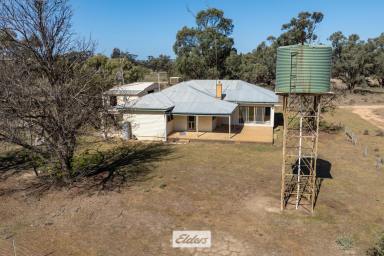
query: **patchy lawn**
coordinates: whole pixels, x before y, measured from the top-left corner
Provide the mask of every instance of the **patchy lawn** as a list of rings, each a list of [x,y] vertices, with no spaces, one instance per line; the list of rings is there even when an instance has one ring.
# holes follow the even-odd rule
[[[377,155],[384,156],[384,137],[375,135],[377,128],[346,109],[336,111],[334,116],[327,115],[327,121],[337,123],[341,122],[355,131],[359,138],[358,145],[352,145],[341,132],[336,134],[321,134],[319,148],[320,158],[331,163],[331,177],[323,181],[313,217],[302,211],[291,210],[280,213],[281,136],[275,145],[194,143],[177,145],[167,145],[166,153],[145,167],[145,173],[138,179],[128,179],[126,185],[119,189],[104,191],[74,187],[70,189],[51,189],[40,195],[32,194],[34,177],[32,171],[16,164],[10,168],[18,167],[20,171],[8,176],[10,166],[0,169],[4,178],[0,183],[0,255],[13,255],[12,240],[16,243],[17,255],[258,255],[344,255],[349,254],[362,255],[373,244],[376,237],[384,228],[384,168],[377,170],[374,163]],[[203,250],[183,249],[173,249],[170,242],[172,230],[212,230],[212,248]],[[87,137],[81,150],[91,147],[109,149],[125,143],[119,142],[96,142]],[[368,155],[364,157],[363,148],[369,146]],[[367,128],[369,135],[363,135]]]

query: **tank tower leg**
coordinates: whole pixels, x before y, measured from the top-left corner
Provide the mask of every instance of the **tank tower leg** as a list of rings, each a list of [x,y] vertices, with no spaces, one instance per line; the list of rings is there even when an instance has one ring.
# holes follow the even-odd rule
[[[283,158],[281,182],[281,210],[293,205],[297,210],[300,206],[312,212],[313,212],[317,194],[317,187],[316,172],[318,141],[319,128],[320,106],[321,95],[307,94],[288,94],[283,96],[284,133],[283,144]]]

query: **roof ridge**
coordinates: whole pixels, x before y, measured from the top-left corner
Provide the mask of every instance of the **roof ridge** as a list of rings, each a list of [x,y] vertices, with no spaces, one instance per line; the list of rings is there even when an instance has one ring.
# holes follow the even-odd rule
[[[214,101],[224,104],[233,105],[238,105],[236,104],[235,103],[224,100],[222,100],[207,94],[193,87],[188,85],[189,88],[194,90],[195,91],[204,95],[208,97]]]
[[[196,85],[197,85],[197,87],[201,87],[194,81],[217,81],[215,82],[220,81],[242,81],[240,80],[231,80],[215,79],[207,79],[205,80],[189,80],[192,82]],[[198,90],[203,93],[211,97],[216,99],[217,98],[213,96],[207,92],[208,91],[198,89],[195,87],[192,87],[197,90]],[[231,85],[226,85],[224,88],[224,84],[222,84],[223,88],[222,92],[226,91],[230,86]],[[223,101],[225,101],[224,99]]]

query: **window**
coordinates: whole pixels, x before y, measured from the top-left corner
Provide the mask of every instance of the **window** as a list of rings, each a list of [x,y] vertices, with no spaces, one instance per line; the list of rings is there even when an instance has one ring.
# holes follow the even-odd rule
[[[110,106],[116,106],[117,104],[117,97],[115,96],[110,96]]]
[[[239,109],[239,123],[242,124],[246,122],[247,110],[248,107],[240,106]]]
[[[195,130],[195,116],[188,116],[187,123],[188,127],[187,125],[188,130]]]
[[[254,115],[255,111],[254,107],[248,107],[248,109],[247,122],[254,122],[255,118]]]
[[[271,108],[269,107],[249,106],[240,106],[239,109],[239,123],[256,123],[263,124],[271,121]]]
[[[264,107],[255,107],[256,111],[256,123],[263,123],[264,121],[263,115],[264,109]]]
[[[264,122],[269,122],[271,119],[271,108],[269,107],[265,107]]]

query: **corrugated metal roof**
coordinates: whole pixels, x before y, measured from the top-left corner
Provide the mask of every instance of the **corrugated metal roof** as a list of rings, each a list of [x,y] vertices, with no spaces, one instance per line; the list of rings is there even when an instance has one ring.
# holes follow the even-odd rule
[[[223,87],[223,92],[224,96],[223,100],[234,102],[264,103],[278,103],[278,96],[272,91],[250,83],[240,80],[221,80]],[[218,80],[192,80],[187,82],[193,87],[202,91],[214,97],[216,92],[216,83]]]
[[[115,86],[106,92],[105,93],[105,94],[109,94],[114,95],[112,94],[129,95],[136,95],[147,89],[149,87],[155,84],[154,82],[137,82],[133,83]]]
[[[274,92],[268,90],[252,84],[239,80],[220,80],[223,86],[223,100],[215,98],[216,90],[216,80],[192,80],[177,84],[158,92],[146,95],[129,104],[125,107],[136,109],[146,109],[150,110],[157,109],[168,109],[172,108],[172,113],[178,114],[225,115],[231,114],[236,108],[238,102],[245,103],[274,103],[278,102],[278,98]]]
[[[161,92],[157,92],[155,93],[151,93],[132,101],[126,103],[126,105],[120,108],[128,108],[148,110],[156,110],[154,109],[163,110],[167,110],[174,107],[175,106],[174,102],[169,99],[166,95]]]

